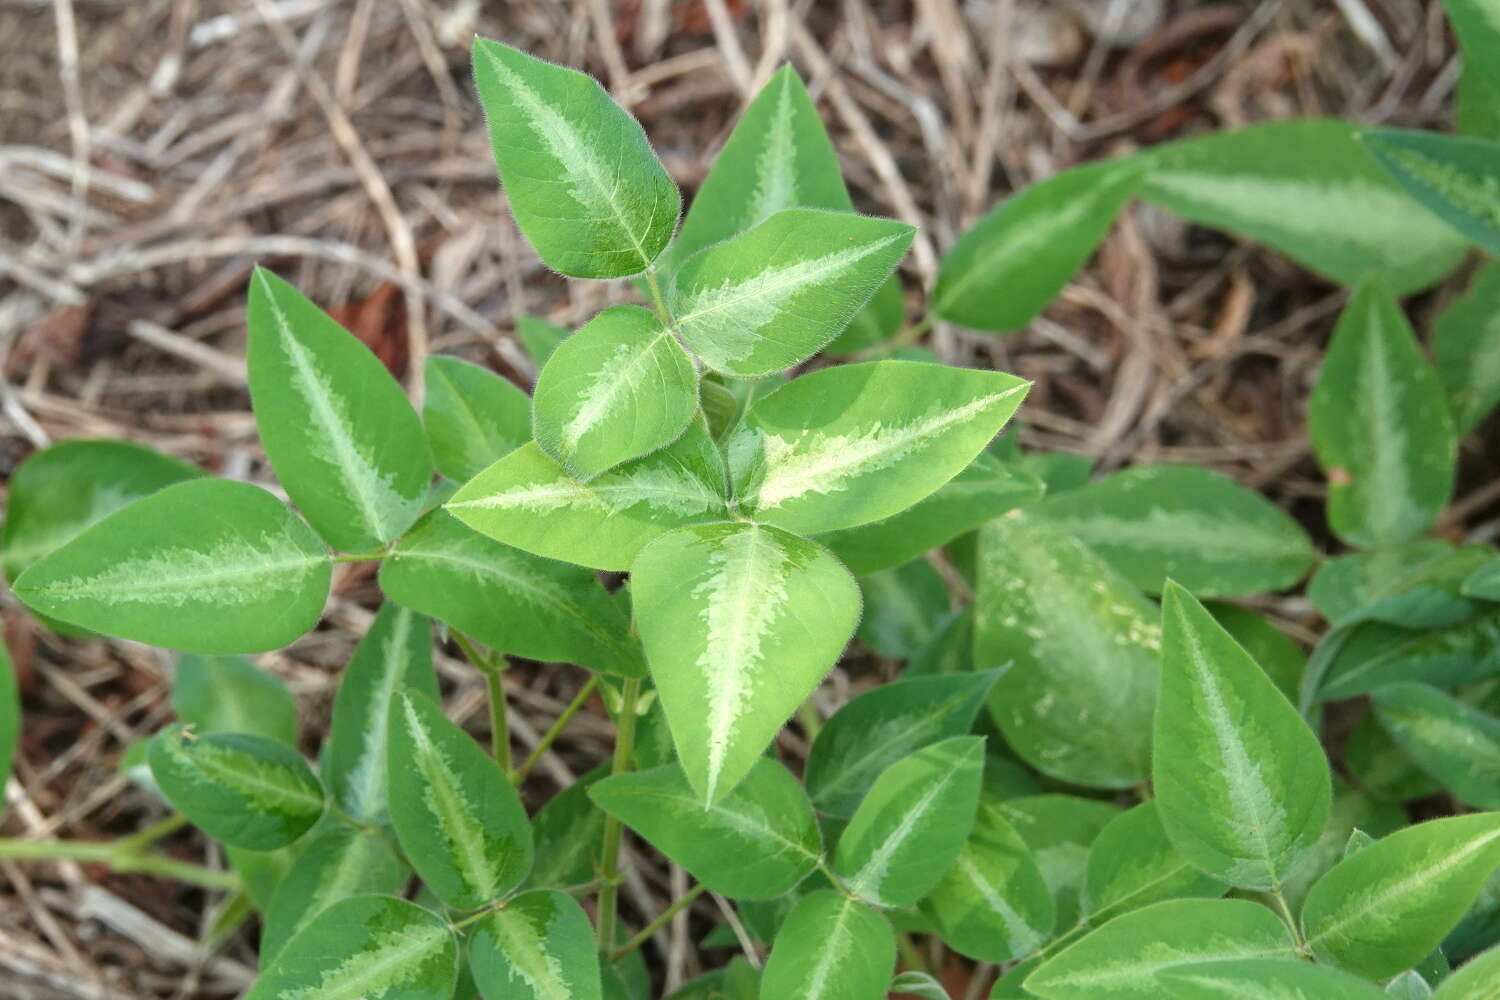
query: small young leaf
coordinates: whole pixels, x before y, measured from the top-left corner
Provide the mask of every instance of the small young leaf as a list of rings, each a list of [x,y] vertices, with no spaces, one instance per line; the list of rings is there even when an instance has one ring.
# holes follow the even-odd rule
[[[1470,432],[1500,404],[1500,263],[1490,262],[1477,272],[1465,293],[1434,320],[1431,343],[1436,371],[1446,391],[1457,433],[1462,436]]]
[[[454,357],[430,355],[424,363],[426,394],[422,414],[423,425],[439,473],[460,483],[468,480],[505,455],[531,440],[531,404],[526,394],[507,379],[486,368]]]
[[[1414,969],[1402,973],[1388,983],[1384,992],[1385,996],[1398,998],[1398,1000],[1429,1000],[1433,995],[1433,990],[1421,974]],[[1367,994],[1355,994],[1356,998]]]
[[[594,79],[577,71],[550,64],[501,43],[481,38],[473,46],[473,69],[490,136],[494,157],[517,224],[547,265],[564,274],[582,278],[619,278],[646,270],[668,244],[680,210],[682,197],[651,148],[639,123],[611,99]]]
[[[1434,995],[1437,1000],[1495,1000],[1495,983],[1500,982],[1500,946],[1496,946],[1470,960],[1442,982]]]
[[[312,530],[266,490],[244,483],[203,479],[177,483],[115,511],[27,570],[14,584],[15,594],[35,610],[85,628],[154,645],[202,653],[260,652],[286,645],[314,626],[321,615],[331,579],[331,561]]]
[[[1477,138],[1453,136],[1409,130],[1382,129],[1365,132],[1361,137],[1366,147],[1408,194],[1444,221],[1492,255],[1500,255],[1500,143]]]
[[[910,906],[933,889],[957,858],[974,824],[982,775],[983,738],[966,736],[952,738],[923,748],[887,768],[874,783],[840,837],[832,866],[853,894],[884,908]]]
[[[289,746],[262,737],[239,733],[212,733],[196,737],[175,725],[159,733],[149,745],[148,760],[155,781],[174,806],[205,832],[224,843],[256,851],[271,851],[291,843],[311,829],[324,812],[324,792],[306,762]]]
[[[1484,809],[1500,809],[1500,720],[1426,684],[1402,683],[1382,687],[1371,693],[1378,719],[1400,747],[1426,772],[1447,788],[1460,803]]]
[[[392,702],[389,746],[390,812],[401,847],[426,885],[449,906],[472,910],[498,901],[525,878],[532,865],[532,842],[528,819],[506,775],[469,735],[445,717],[437,705],[425,696],[405,690]]]
[[[184,654],[177,662],[174,673],[171,701],[173,709],[180,720],[199,734],[211,732],[241,732],[260,736],[293,746],[297,741],[298,717],[296,702],[280,678],[256,667],[243,657]]]
[[[697,407],[697,376],[691,360],[673,335],[651,311],[635,306],[617,306],[607,309],[558,346],[542,371],[536,386],[533,425],[537,445],[572,474],[585,482],[612,467],[667,446],[684,432]]]
[[[732,792],[706,808],[677,765],[607,778],[591,787],[590,796],[605,810],[620,819],[712,891],[737,899],[771,899],[792,890],[815,868],[822,854],[821,835],[805,792],[788,771],[778,763],[764,758],[757,760],[745,778]]]
[[[1157,802],[1148,800],[1117,816],[1101,831],[1089,849],[1083,901],[1091,925],[1098,926],[1115,916],[1164,900],[1182,898],[1216,898],[1224,895],[1229,886],[1199,871],[1172,843],[1162,825]]]
[[[279,884],[265,913],[260,941],[260,955],[263,966],[270,964],[282,948],[329,906],[351,896],[368,893],[391,894],[398,893],[409,877],[409,869],[397,856],[387,840],[342,824],[330,824],[312,834]]]
[[[891,982],[890,992],[901,995],[915,997],[919,1000],[952,1000],[939,981],[926,972],[907,971],[898,974]]]
[[[1391,294],[1379,285],[1366,282],[1359,287],[1341,315],[1309,403],[1308,424],[1318,461],[1329,477],[1328,520],[1335,533],[1352,545],[1370,547],[1404,542],[1426,532],[1452,493],[1457,440],[1438,379],[1418,346],[1413,332]]]
[[[343,552],[363,553],[397,538],[419,515],[426,500],[433,469],[423,425],[394,378],[369,349],[283,279],[259,267],[251,280],[248,310],[248,371],[253,410],[267,456],[290,497],[324,539]]]
[[[243,1000],[451,1000],[457,979],[456,941],[446,922],[421,906],[386,896],[363,895],[347,898],[326,908],[285,946]]]
[[[895,938],[885,917],[861,903],[833,891],[822,890],[802,897],[781,927],[763,973],[759,1000],[883,1000],[891,980],[896,958]]]
[[[1001,332],[1021,329],[1039,314],[1094,252],[1122,208],[1138,187],[1148,163],[1140,158],[1124,158],[1065,170],[1006,199],[960,237],[941,262],[932,307],[943,318],[980,330]]]
[[[1336,969],[1304,963],[1272,959],[1241,959],[1229,961],[1195,964],[1162,973],[1160,979],[1166,996],[1175,1000],[1384,1000],[1386,994],[1373,984]]]
[[[590,922],[574,898],[558,891],[538,890],[519,895],[500,908],[491,910],[476,924],[468,945],[468,964],[482,996],[518,1000],[600,1000],[602,992],[599,958]]]
[[[855,628],[861,610],[858,589],[852,577],[825,548],[775,528],[747,523],[724,523],[679,529],[657,538],[638,555],[632,567],[632,588],[638,626],[650,667],[689,783],[709,806],[729,792],[750,769],[777,731],[832,667]]]
[[[1056,927],[1069,928],[1079,919],[1088,858],[1091,846],[1106,827],[1123,812],[1112,803],[1060,794],[1035,794],[1000,800],[991,797],[994,793],[987,789],[985,802],[999,811],[1025,841],[1053,895],[1057,914]]]
[[[757,377],[784,370],[814,355],[843,330],[891,273],[911,243],[915,229],[897,221],[817,209],[785,209],[744,233],[699,251],[680,265],[668,292],[669,307],[683,341],[710,369],[738,377]]]

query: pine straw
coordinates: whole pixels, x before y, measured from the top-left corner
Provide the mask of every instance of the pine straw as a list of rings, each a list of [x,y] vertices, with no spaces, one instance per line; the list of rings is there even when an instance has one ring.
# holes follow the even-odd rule
[[[941,250],[1000,196],[1072,164],[1195,132],[1277,117],[1335,114],[1412,126],[1445,127],[1457,66],[1438,5],[1408,0],[1178,4],[1124,0],[913,0],[619,0],[348,0],[0,0],[0,475],[36,447],[75,436],[132,439],[275,489],[256,438],[243,382],[243,285],[254,262],[272,265],[338,314],[399,373],[424,349],[466,355],[526,384],[534,372],[514,340],[513,315],[528,311],[571,326],[630,292],[625,286],[563,281],[543,268],[508,220],[467,76],[467,43],[476,31],[595,73],[641,118],[671,172],[690,190],[700,181],[742,104],[788,58],[804,73],[835,138],[860,207],[922,226],[906,275],[911,315],[919,314]],[[1320,531],[1320,480],[1308,458],[1302,413],[1317,357],[1343,294],[1273,255],[1137,207],[1118,226],[1093,264],[1027,332],[1002,339],[938,325],[930,344],[946,362],[1012,371],[1037,381],[1024,413],[1027,445],[1089,454],[1107,468],[1140,461],[1204,462],[1266,491]],[[184,998],[234,995],[254,969],[253,929],[242,929],[211,955],[200,947],[214,907],[200,892],[80,865],[0,865],[0,998]],[[169,717],[167,657],[134,644],[60,640],[36,628],[7,593],[4,614],[26,697],[26,730],[2,828],[7,835],[120,836],[163,816],[162,808],[118,775],[121,752]],[[318,746],[338,672],[377,598],[368,567],[353,564],[338,581],[326,626],[283,652],[259,658],[301,696],[309,751]],[[511,728],[524,751],[582,683],[579,669],[527,665],[513,672]],[[605,756],[610,730],[596,704],[578,718],[527,788],[533,806]],[[646,951],[658,980],[674,983],[725,956],[692,945],[719,913],[707,899]],[[684,887],[682,873],[636,847],[625,899],[627,920],[643,923]],[[1464,497],[1446,531],[1493,535],[1497,490],[1477,477],[1490,454],[1467,454]],[[482,689],[470,669],[444,658],[454,713],[483,733]],[[820,694],[826,711],[891,666],[860,654]],[[1268,606],[1304,637],[1313,623],[1302,602],[1285,598]],[[216,861],[203,840],[185,833],[164,843],[183,859]],[[955,966],[951,986],[978,996],[987,981]],[[1422,321],[1456,293],[1446,286],[1416,303]],[[788,760],[806,751],[794,729],[783,740]]]

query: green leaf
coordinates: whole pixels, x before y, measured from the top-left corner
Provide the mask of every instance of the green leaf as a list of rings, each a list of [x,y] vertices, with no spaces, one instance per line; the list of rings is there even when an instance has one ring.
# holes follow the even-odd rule
[[[819,812],[839,818],[851,818],[864,795],[882,772],[901,759],[929,745],[967,733],[1000,671],[917,678],[880,685],[847,703],[835,713],[819,731],[810,750],[804,777],[809,796]]]
[[[1300,916],[1307,942],[1318,959],[1372,978],[1388,977],[1421,961],[1457,923],[1500,862],[1500,813],[1481,813],[1426,821],[1392,834],[1338,863],[1311,887]]]
[[[1480,616],[1454,626],[1416,630],[1400,629],[1377,622],[1361,623],[1348,631],[1345,645],[1335,650],[1317,695],[1320,700],[1335,700],[1353,697],[1393,683],[1417,681],[1443,685],[1466,683],[1500,674],[1500,609],[1493,609]]]
[[[367,347],[285,281],[265,269],[256,268],[249,288],[247,361],[252,404],[265,452],[291,499],[330,546],[347,552],[364,553],[399,537],[422,511],[434,469],[422,424],[395,379]]]
[[[171,700],[173,710],[181,721],[199,733],[218,732],[242,732],[260,736],[293,746],[297,742],[298,714],[295,701],[280,678],[256,667],[243,657],[186,654],[179,658],[174,671]]]
[[[1459,232],[1493,255],[1500,254],[1500,143],[1478,138],[1453,136],[1409,130],[1383,129],[1364,132],[1361,138],[1366,147],[1409,195]]]
[[[1054,897],[1057,914],[1056,927],[1071,927],[1080,916],[1080,898],[1084,887],[1088,857],[1093,843],[1110,822],[1123,811],[1112,803],[1060,794],[1029,795],[997,801],[987,789],[985,802],[997,809],[1026,842]]]
[[[897,659],[906,659],[922,648],[938,630],[950,612],[951,601],[947,585],[934,567],[923,559],[917,559],[897,567],[878,571],[858,578],[865,610],[856,636],[865,646],[881,655]]]
[[[1321,565],[1309,584],[1308,597],[1335,627],[1345,627],[1360,621],[1376,621],[1411,629],[1424,629],[1461,623],[1483,610],[1481,604],[1465,595],[1465,582],[1475,570],[1493,557],[1494,549],[1479,545],[1454,546],[1438,539],[1421,539],[1405,544],[1335,557]]]
[[[639,123],[614,102],[596,81],[580,72],[546,63],[502,43],[480,38],[473,46],[473,70],[500,176],[518,226],[548,266],[566,275],[583,278],[619,278],[644,271],[667,246],[680,211],[682,197],[651,148]]]
[[[1108,561],[1128,579],[1147,593],[1159,593],[1167,576],[1201,597],[1237,596],[1284,589],[1296,583],[1312,565],[1317,555],[1307,534],[1291,517],[1260,495],[1207,468],[1180,466],[1137,466],[1044,501],[1036,507],[1037,515],[1064,528]]]
[[[1006,199],[960,237],[942,260],[931,304],[939,316],[975,329],[1000,332],[1020,329],[1036,317],[1096,250],[1122,208],[1139,186],[1148,162],[1139,158],[1123,158],[1065,170]]]
[[[537,812],[532,821],[532,838],[534,845],[534,865],[527,885],[531,887],[573,887],[594,878],[596,861],[600,855],[606,818],[604,812],[595,806],[588,793],[593,784],[609,771],[607,764],[581,776],[572,784],[560,791]]]
[[[351,896],[363,894],[394,894],[399,892],[409,877],[409,870],[385,839],[340,823],[327,825],[311,836],[285,876],[281,879],[265,914],[259,945],[262,965],[269,965],[282,948],[329,906]]]
[[[1141,187],[1140,196],[1200,224],[1234,232],[1266,244],[1341,284],[1355,285],[1373,272],[1398,296],[1427,287],[1446,275],[1466,252],[1465,241],[1402,192],[1357,141],[1356,126],[1342,121],[1314,119],[1263,123],[1233,132],[1215,133],[1155,147],[1147,154],[1152,166]]]
[[[1436,1000],[1496,1000],[1496,983],[1500,983],[1500,947],[1494,947],[1469,961],[1441,983],[1435,994]]]
[[[1164,973],[1161,977],[1166,996],[1176,1000],[1380,1000],[1386,995],[1373,984],[1336,969],[1297,962],[1267,959],[1244,959],[1231,961],[1196,964]]]
[[[990,712],[1014,751],[1028,763],[1054,778],[1093,787],[1124,788],[1143,782],[1149,771],[1151,721],[1155,708],[1160,652],[1159,615],[1153,603],[1081,542],[1028,511],[1014,511],[980,528],[975,664],[982,670],[1013,664],[990,699]]]
[[[13,664],[2,635],[0,635],[0,788],[4,787],[9,779],[15,749],[19,744],[21,729],[21,720],[19,694]],[[0,818],[3,818],[5,797],[0,794]]]
[[[271,851],[296,841],[316,823],[324,811],[324,792],[303,758],[288,746],[263,737],[240,733],[211,733],[197,737],[178,726],[170,726],[150,741],[148,760],[153,777],[168,800],[193,823],[214,838],[231,845],[257,851]]]
[[[1148,800],[1115,817],[1100,832],[1089,849],[1083,898],[1090,925],[1097,926],[1123,913],[1168,899],[1222,897],[1229,887],[1198,870],[1172,843],[1162,825],[1157,802]]]
[[[910,906],[932,889],[956,860],[973,826],[981,783],[984,741],[982,737],[962,736],[932,744],[894,763],[879,776],[839,838],[832,865],[852,893],[880,907]]]
[[[606,473],[585,484],[572,478],[534,443],[517,450],[476,477],[449,501],[446,509],[476,531],[539,555],[600,569],[625,571],[641,548],[666,531],[689,525],[724,520],[727,516],[724,458],[702,425],[695,421],[672,446]]]
[[[1378,719],[1400,747],[1426,772],[1447,788],[1460,803],[1484,809],[1500,809],[1500,720],[1426,684],[1402,683],[1379,688],[1371,694]]]
[[[1386,728],[1380,724],[1374,713],[1362,717],[1350,733],[1345,748],[1345,765],[1352,780],[1365,792],[1382,802],[1397,803],[1428,796],[1437,792],[1440,786],[1418,767],[1392,738]]]
[[[1396,997],[1402,1000],[1426,1000],[1433,996],[1433,991],[1421,974],[1413,969],[1402,973],[1388,983],[1384,992],[1386,996]],[[1355,994],[1356,998],[1366,996],[1366,993]],[[1375,995],[1380,996],[1378,990]]]
[[[1296,642],[1272,622],[1250,610],[1226,603],[1214,603],[1207,605],[1214,617],[1251,656],[1283,694],[1294,703],[1299,695],[1301,680],[1307,664],[1308,656]]]
[[[1329,477],[1328,524],[1348,544],[1366,547],[1404,542],[1426,532],[1452,493],[1457,441],[1440,382],[1418,346],[1413,331],[1390,293],[1377,284],[1363,283],[1341,314],[1309,403],[1308,424],[1318,461]]]
[[[1459,131],[1468,134],[1486,135],[1492,139],[1500,135],[1500,80],[1500,15],[1493,0],[1444,0],[1447,16],[1459,44],[1462,66],[1456,97]]]
[[[14,584],[15,594],[33,609],[81,627],[158,646],[203,653],[258,652],[284,646],[314,626],[321,615],[332,573],[328,554],[309,527],[264,489],[242,483],[204,479],[177,483],[112,513],[27,570]]]
[[[891,982],[890,992],[919,998],[919,1000],[950,1000],[949,994],[939,981],[926,972],[907,971],[898,974]]]
[[[1464,295],[1442,312],[1434,321],[1431,343],[1436,371],[1445,389],[1457,432],[1461,436],[1475,429],[1500,403],[1500,263],[1490,262],[1477,272]]]
[[[761,1000],[884,1000],[894,970],[896,953],[894,935],[885,917],[857,901],[825,889],[802,897],[781,927],[764,970],[760,993]]]
[[[711,369],[738,377],[758,377],[788,368],[817,353],[844,329],[880,287],[908,249],[916,230],[897,221],[811,208],[780,210],[750,230],[694,253],[680,265],[668,290],[668,304],[683,342]]]
[[[697,376],[691,360],[668,328],[652,312],[636,306],[616,306],[605,310],[556,348],[536,384],[533,427],[538,446],[574,476],[585,481],[625,461],[659,450],[683,434],[698,405]]]
[[[878,347],[899,332],[905,320],[906,304],[898,272],[889,278],[877,290],[865,307],[852,319],[848,327],[823,348],[824,355],[839,357],[852,355]]]
[[[243,1000],[451,1000],[457,977],[456,942],[446,923],[438,916],[414,904],[386,896],[364,895],[347,898],[328,907],[282,950]]]
[[[1500,558],[1485,563],[1466,578],[1462,585],[1462,592],[1467,595],[1493,602],[1500,602]]]
[[[517,332],[524,347],[535,363],[539,370],[544,366],[554,351],[569,335],[569,331],[565,328],[539,318],[526,315],[516,315],[515,320]]]
[[[822,854],[822,838],[806,794],[792,775],[779,763],[763,758],[756,761],[744,779],[733,791],[707,808],[676,764],[604,779],[593,786],[589,793],[596,803],[621,820],[712,891],[736,899],[772,899],[792,890],[817,866]]]
[[[954,950],[977,961],[1006,962],[1021,958],[1045,944],[1052,937],[1056,914],[1054,897],[1027,845],[1001,813],[991,805],[981,802],[971,831],[955,862],[921,903],[921,912],[934,922],[945,944]]]
[[[447,719],[431,698],[405,690],[391,704],[389,759],[391,817],[404,852],[426,885],[449,906],[472,910],[498,901],[525,878],[532,865],[532,843],[528,818],[503,770],[463,730]]]
[[[906,509],[938,489],[968,466],[1016,411],[1029,384],[1008,374],[905,361],[885,361],[827,368],[796,379],[758,401],[726,443],[731,474],[741,511],[796,532],[825,532],[878,521]]]
[[[386,603],[379,611],[346,667],[333,705],[331,725],[322,760],[321,774],[337,805],[356,820],[379,825],[387,823],[389,810],[387,761],[390,733],[391,706],[399,691],[416,690],[436,701],[439,696],[432,656],[432,638],[428,620],[394,603]]]
[[[1153,780],[1161,822],[1176,849],[1205,872],[1238,887],[1276,891],[1301,855],[1317,840],[1328,820],[1332,783],[1321,745],[1293,706],[1248,655],[1188,592],[1169,580],[1163,600],[1163,657],[1159,703],[1155,720]]]
[[[597,1000],[602,996],[599,959],[591,924],[580,906],[572,897],[561,892],[542,890],[520,894],[501,908],[491,910],[476,924],[469,942],[469,965],[481,993],[486,997],[532,1000]]]
[[[467,481],[497,460],[531,439],[531,403],[526,394],[505,378],[488,369],[454,357],[434,355],[427,358],[424,366],[426,393],[422,414],[424,429],[439,473],[458,482]]]
[[[971,605],[949,615],[925,646],[915,652],[902,670],[902,677],[908,679],[931,676],[973,672],[973,629],[974,611]]]
[[[1175,900],[1157,903],[1116,918],[1043,963],[1025,982],[1026,990],[1048,1000],[1109,1000],[1126,997],[1161,998],[1166,974],[1191,969],[1194,965],[1237,959],[1295,959],[1296,954],[1286,926],[1266,907],[1244,900]]]
[[[568,662],[627,676],[639,676],[644,672],[638,648],[630,641],[628,621],[619,605],[609,599],[592,572],[505,546],[474,532],[440,509],[428,515],[400,541],[379,572],[380,587],[392,601],[440,620],[498,650],[538,660]]]

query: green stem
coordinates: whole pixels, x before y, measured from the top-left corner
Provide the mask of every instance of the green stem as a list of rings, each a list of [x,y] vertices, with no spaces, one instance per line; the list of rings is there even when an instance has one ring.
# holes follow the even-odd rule
[[[673,321],[667,309],[654,266],[647,269],[644,274],[652,298],[653,306],[664,324],[673,328]]]
[[[145,828],[117,842],[115,846],[124,853],[138,853],[157,841],[188,825],[188,819],[180,814],[176,814]]]
[[[885,342],[875,345],[851,355],[850,360],[855,362],[875,359],[887,356],[893,351],[916,342],[932,328],[937,317],[930,312],[915,323],[909,325]]]
[[[688,906],[706,891],[707,887],[700,883],[696,885],[686,893],[671,903],[662,913],[635,936],[613,952],[612,961],[617,961],[649,940],[672,920],[675,915]]]
[[[618,864],[622,833],[621,822],[612,814],[607,814],[603,837],[603,852],[600,867],[600,877],[604,884],[599,893],[597,910],[599,950],[607,956],[613,948],[620,876]],[[621,702],[618,714],[617,733],[611,773],[615,775],[626,773],[630,768],[633,755],[636,724],[636,709],[641,683],[636,677],[624,680]]]
[[[53,861],[67,860],[106,864],[117,872],[154,875],[213,889],[232,891],[241,886],[240,878],[233,873],[209,868],[127,848],[128,839],[112,843],[76,841],[0,839],[0,858],[20,860]]]
[[[1279,887],[1268,892],[1281,918],[1288,929],[1298,952],[1307,957],[1311,957],[1311,953],[1304,938],[1283,891]]]
[[[492,747],[494,756],[507,776],[511,775],[511,760],[506,698],[501,670],[486,667],[483,672],[486,682],[492,730]]]
[[[803,702],[798,711],[798,718],[807,740],[810,745],[822,727],[822,721],[811,695]]]
[[[912,971],[927,972],[928,969],[913,941],[909,934],[903,933],[897,936],[898,949],[907,968]]]
[[[514,773],[513,782],[516,786],[520,786],[545,753],[553,744],[572,719],[582,708],[599,684],[599,676],[595,674],[586,682]]]

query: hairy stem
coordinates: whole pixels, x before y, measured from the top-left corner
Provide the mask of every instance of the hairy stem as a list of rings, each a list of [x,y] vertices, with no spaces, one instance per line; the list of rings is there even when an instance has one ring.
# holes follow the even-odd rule
[[[232,873],[143,852],[137,847],[131,846],[134,837],[115,842],[0,839],[0,858],[41,861],[78,861],[104,864],[118,872],[155,875],[212,889],[232,891],[241,887],[239,876]]]
[[[598,896],[598,939],[600,951],[607,956],[613,948],[614,935],[620,877],[618,862],[622,836],[622,824],[612,814],[606,817],[600,875],[604,884]],[[616,741],[611,773],[617,775],[630,770],[633,755],[636,724],[636,710],[641,684],[639,679],[631,678],[624,681],[618,717]]]
[[[673,320],[666,306],[664,297],[653,265],[643,273],[651,295],[653,306],[663,323],[669,327],[673,327]]]
[[[1297,951],[1305,956],[1312,955],[1293,914],[1282,888],[1278,887],[1270,891],[1269,895],[1275,905],[1275,908],[1289,931]]]
[[[675,915],[691,904],[707,890],[702,883],[696,885],[682,896],[675,900],[645,928],[619,948],[612,953],[612,961],[618,961],[627,954],[645,943],[669,923]]]
[[[515,772],[513,776],[513,783],[517,786],[521,785],[546,751],[550,748],[572,719],[578,713],[599,684],[598,674],[593,674],[542,737]]]

